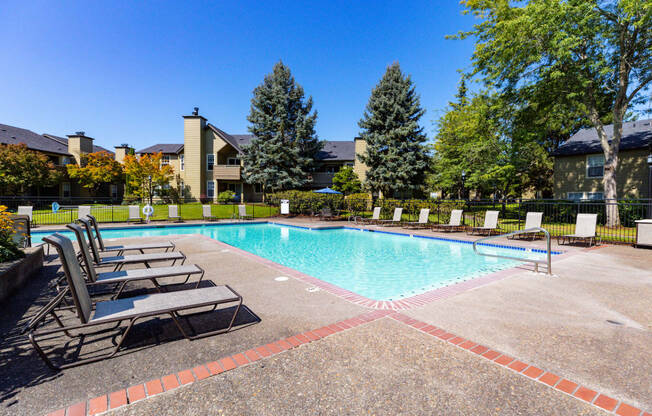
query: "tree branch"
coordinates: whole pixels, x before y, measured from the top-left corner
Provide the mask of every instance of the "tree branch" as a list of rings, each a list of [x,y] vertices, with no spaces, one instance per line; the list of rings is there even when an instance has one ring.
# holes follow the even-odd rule
[[[652,82],[652,75],[651,75],[646,78],[642,80],[638,86],[633,90],[632,91],[627,98],[627,102],[629,103],[636,95],[639,92],[644,88],[647,87],[645,86],[651,82]]]

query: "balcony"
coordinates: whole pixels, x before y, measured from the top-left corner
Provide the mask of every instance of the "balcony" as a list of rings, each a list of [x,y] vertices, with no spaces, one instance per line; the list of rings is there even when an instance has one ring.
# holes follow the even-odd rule
[[[237,165],[214,165],[213,169],[213,173],[214,179],[219,180],[241,180],[241,166]]]

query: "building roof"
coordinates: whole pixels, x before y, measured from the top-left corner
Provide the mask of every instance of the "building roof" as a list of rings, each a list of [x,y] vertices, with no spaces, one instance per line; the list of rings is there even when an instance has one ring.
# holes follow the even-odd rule
[[[354,161],[355,157],[355,143],[352,141],[324,141],[322,150],[317,154],[316,159],[322,161]]]
[[[61,137],[52,135],[50,134],[44,133],[43,136],[45,137],[59,142],[66,146],[66,150],[67,149],[68,143],[68,138]],[[110,154],[114,154],[114,152],[97,145],[93,145],[93,152],[97,152],[102,151],[106,152]]]
[[[38,134],[29,130],[2,124],[0,124],[0,144],[15,144],[24,143],[29,149],[69,156],[67,141],[63,142],[53,138]]]
[[[183,144],[171,144],[164,143],[160,144],[156,144],[136,151],[136,153],[141,154],[147,154],[158,153],[160,152],[166,154],[179,154],[183,150],[184,146]]]
[[[553,153],[554,156],[578,155],[596,153],[602,153],[602,147],[595,128],[581,129],[576,133]],[[652,119],[647,119],[623,123],[623,131],[619,150],[626,150],[646,148],[652,145]],[[604,127],[610,141],[613,136],[613,125],[607,125]]]

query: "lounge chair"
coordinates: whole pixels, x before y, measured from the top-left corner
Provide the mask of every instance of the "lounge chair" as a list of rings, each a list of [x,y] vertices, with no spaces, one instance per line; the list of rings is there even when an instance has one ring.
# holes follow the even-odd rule
[[[358,220],[364,224],[372,224],[379,220],[380,220],[381,208],[382,207],[374,207],[373,213],[371,218],[358,217],[354,217],[354,218],[357,222]]]
[[[334,220],[338,217],[337,216],[333,214],[332,209],[329,207],[324,207],[317,213],[313,215],[320,218],[319,219],[324,221],[329,220]]]
[[[91,206],[87,206],[81,205],[82,206],[78,206],[78,219],[85,218],[89,215],[91,214]]]
[[[150,268],[150,263],[161,261],[173,261],[172,266],[175,266],[177,260],[181,260],[181,266],[185,263],[186,257],[182,252],[176,252],[152,253],[132,255],[126,255],[106,257],[101,257],[96,245],[94,239],[90,239],[90,244],[94,265],[98,267],[113,266],[115,271],[121,270],[124,265],[141,263]],[[80,248],[87,244],[82,228],[76,224],[69,224],[65,226],[75,233]],[[87,269],[93,266],[89,263]]]
[[[165,267],[123,270],[111,272],[98,273],[93,265],[93,261],[88,246],[84,240],[78,240],[80,246],[81,256],[86,273],[86,282],[88,285],[111,284],[120,284],[119,289],[113,298],[119,297],[127,283],[139,280],[150,280],[160,292],[161,287],[156,279],[163,278],[181,276],[186,276],[186,280],[179,284],[186,284],[191,276],[197,274],[201,274],[195,288],[198,287],[204,275],[203,269],[196,265],[185,265]]]
[[[456,209],[451,211],[449,222],[448,224],[435,224],[430,227],[434,230],[443,231],[449,232],[447,231],[458,231],[463,230],[464,226],[461,224],[463,211],[458,209]]]
[[[229,332],[242,305],[242,297],[230,287],[226,285],[163,293],[152,294],[94,303],[90,297],[79,264],[76,260],[72,242],[58,233],[42,239],[55,247],[59,254],[68,284],[67,289],[58,295],[40,311],[25,327],[25,331],[29,333],[29,339],[38,354],[51,369],[58,370],[110,358],[119,351],[130,330],[136,322],[144,318],[162,315],[169,315],[182,335],[189,340]],[[82,337],[89,334],[106,331],[106,324],[115,323],[118,328],[124,320],[128,323],[122,326],[122,336],[115,340],[116,345],[113,350],[105,354],[56,366],[38,343],[36,338],[45,337],[51,339],[53,334],[62,333],[70,337]],[[199,334],[195,333],[189,334],[181,325],[179,312],[186,311],[197,308],[210,307],[214,310],[217,306],[229,303],[238,303],[227,328]],[[55,310],[64,299],[68,291],[72,297],[79,323],[74,325],[65,326],[56,315]],[[53,315],[60,328],[38,330],[39,326],[48,315]],[[183,314],[184,319],[196,313]],[[95,329],[90,332],[81,331],[85,329]],[[69,331],[74,330],[74,335]]]
[[[128,223],[132,221],[143,222],[143,219],[140,214],[140,207],[137,205],[130,205],[128,208],[129,215],[127,220],[127,224]]]
[[[590,245],[594,245],[596,237],[597,218],[597,214],[578,214],[576,219],[575,232],[572,234],[558,236],[558,244],[563,244],[565,240],[570,244],[577,240],[584,240]]]
[[[421,208],[419,216],[418,221],[414,222],[406,222],[402,224],[407,228],[427,228],[429,225],[429,221],[430,209],[428,208]]]
[[[33,207],[31,206],[18,206],[17,213],[17,215],[24,215],[28,216],[31,224],[33,225]]]
[[[212,213],[211,209],[211,205],[203,205],[202,207],[203,219],[206,220],[212,221],[217,220],[217,217],[213,216]]]
[[[543,212],[527,212],[526,217],[525,224],[523,229],[540,228],[542,223]],[[519,239],[528,238],[532,239],[540,237],[542,233],[541,231],[532,231],[530,232],[522,233],[511,236],[512,239],[517,238]]]
[[[168,220],[173,220],[177,222],[181,222],[183,221],[181,217],[178,212],[178,206],[176,205],[169,205],[168,208]]]
[[[144,250],[157,249],[165,249],[166,252],[175,250],[175,245],[171,242],[149,243],[125,245],[119,245],[105,246],[101,234],[97,221],[94,216],[88,215],[87,217],[79,220],[79,222],[85,227],[89,240],[93,235],[92,228],[96,232],[94,233],[98,251],[101,253],[116,252],[117,255],[121,255],[127,251],[138,251],[145,255]]]
[[[393,216],[394,217],[390,220],[377,220],[374,224],[385,226],[399,225],[401,224],[402,212],[403,208],[395,208]]]
[[[238,219],[241,220],[253,220],[253,216],[252,215],[248,215],[246,211],[246,205],[238,205]]]
[[[498,219],[499,211],[486,211],[485,216],[484,225],[480,227],[472,227],[468,230],[468,234],[472,235],[476,233],[483,235],[491,235],[491,233],[498,230]]]

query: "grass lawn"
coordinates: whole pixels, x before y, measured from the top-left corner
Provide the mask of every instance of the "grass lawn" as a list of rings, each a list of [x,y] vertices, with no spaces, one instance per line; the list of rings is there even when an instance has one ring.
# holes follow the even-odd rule
[[[46,225],[57,224],[66,224],[75,221],[78,217],[77,209],[72,209],[68,210],[64,210],[54,213],[50,210],[33,210],[33,219],[36,224]],[[91,209],[91,214],[95,216],[99,222],[126,222],[128,218],[128,206],[124,205],[106,206],[108,205],[93,205]],[[178,205],[179,215],[186,220],[200,220],[203,218],[202,209],[202,204],[196,203],[197,204],[182,204]],[[278,207],[274,207],[261,204],[246,204],[247,210],[247,214],[252,215],[256,218],[264,218],[278,214]],[[237,217],[238,205],[223,205],[211,204],[211,209],[212,215],[220,219],[229,219]],[[168,205],[153,205],[154,211],[153,220],[164,220],[168,218]],[[142,209],[144,205],[140,205],[140,211],[143,218]]]

